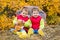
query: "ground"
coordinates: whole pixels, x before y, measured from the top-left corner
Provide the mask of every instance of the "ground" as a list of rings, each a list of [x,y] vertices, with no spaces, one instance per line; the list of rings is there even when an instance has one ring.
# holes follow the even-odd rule
[[[51,26],[46,26],[43,30],[45,34],[45,36],[43,37],[38,34],[35,34],[30,37],[31,38],[23,39],[19,38],[18,35],[16,35],[12,33],[8,30],[4,31],[5,32],[0,31],[0,40],[60,40],[60,26],[58,25],[49,25]]]

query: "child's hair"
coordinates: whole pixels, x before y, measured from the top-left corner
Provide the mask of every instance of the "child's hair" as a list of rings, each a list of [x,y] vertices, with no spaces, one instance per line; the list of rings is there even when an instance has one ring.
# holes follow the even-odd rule
[[[28,8],[27,7],[23,7],[21,11],[22,13],[23,9],[26,11],[28,11]]]
[[[38,8],[34,8],[33,7],[32,12],[35,11],[39,11],[39,9]]]

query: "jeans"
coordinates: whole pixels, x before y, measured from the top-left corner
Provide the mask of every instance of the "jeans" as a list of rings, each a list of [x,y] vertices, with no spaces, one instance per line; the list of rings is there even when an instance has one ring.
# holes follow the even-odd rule
[[[34,34],[38,34],[38,30],[34,30]]]

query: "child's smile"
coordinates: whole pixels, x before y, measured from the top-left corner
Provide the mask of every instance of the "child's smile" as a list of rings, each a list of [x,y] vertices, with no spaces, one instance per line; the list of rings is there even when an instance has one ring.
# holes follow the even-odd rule
[[[32,17],[33,16],[34,17],[38,17],[39,16],[39,12],[37,11],[33,11]]]

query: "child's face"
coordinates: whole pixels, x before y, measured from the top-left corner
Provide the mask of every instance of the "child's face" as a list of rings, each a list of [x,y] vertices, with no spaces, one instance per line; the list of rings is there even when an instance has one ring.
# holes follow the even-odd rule
[[[39,16],[39,12],[37,11],[33,11],[32,16],[34,17],[38,17]]]
[[[25,18],[28,14],[28,11],[23,10],[22,13],[22,14]]]

